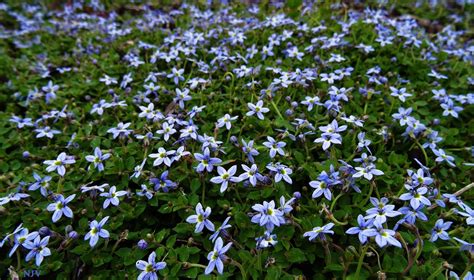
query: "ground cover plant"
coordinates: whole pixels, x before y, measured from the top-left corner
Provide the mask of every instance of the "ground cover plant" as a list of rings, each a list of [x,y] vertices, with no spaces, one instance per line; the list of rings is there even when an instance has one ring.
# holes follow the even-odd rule
[[[0,222],[0,279],[40,276],[45,279],[349,279],[472,279],[474,211],[472,207],[474,102],[472,4],[458,1],[365,2],[293,1],[258,4],[189,2],[158,3],[107,1],[40,2],[32,5],[14,1],[0,4]]]

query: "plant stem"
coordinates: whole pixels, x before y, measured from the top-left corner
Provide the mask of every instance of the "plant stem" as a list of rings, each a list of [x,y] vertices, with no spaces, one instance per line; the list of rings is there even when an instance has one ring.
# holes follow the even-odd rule
[[[331,263],[331,252],[329,248],[329,246],[326,240],[325,242],[324,240],[323,245],[325,252],[325,259],[326,265],[330,265]]]
[[[204,265],[193,263],[183,262],[183,264],[186,268],[193,267],[197,267],[201,268],[206,269],[206,266]]]
[[[332,202],[330,208],[330,209],[331,214],[334,207],[336,202],[343,194],[341,191],[340,195],[339,193]]]
[[[285,120],[285,119],[281,114],[277,106],[274,102],[272,98],[271,103],[273,107],[276,111],[279,117],[283,120]]]
[[[359,277],[364,258],[368,248],[367,244],[366,246],[361,247],[361,253],[359,257],[358,263],[355,275],[355,279],[359,279]]]
[[[21,268],[21,257],[19,247],[16,251],[17,265],[16,271],[17,270],[19,272]]]
[[[431,273],[430,277],[427,278],[427,280],[432,280],[437,278],[435,277],[437,277],[439,273],[441,273],[444,268],[444,264],[443,264],[433,272]]]
[[[242,279],[245,280],[247,279],[246,274],[246,272],[242,265],[238,262],[233,259],[231,259],[231,263],[230,264],[238,267],[241,272],[242,276]]]

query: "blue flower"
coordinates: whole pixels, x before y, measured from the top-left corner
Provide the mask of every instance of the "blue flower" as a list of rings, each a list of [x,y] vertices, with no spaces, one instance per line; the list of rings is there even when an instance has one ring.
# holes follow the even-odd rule
[[[358,226],[349,228],[346,232],[348,234],[357,234],[361,244],[365,244],[367,241],[368,236],[364,234],[364,230],[365,230],[372,227],[373,225],[373,220],[368,220],[366,221],[363,216],[359,214],[357,218]]]
[[[328,201],[332,199],[332,194],[330,188],[330,186],[324,181],[319,181],[315,180],[317,181],[310,181],[309,184],[311,187],[315,189],[312,194],[312,199],[317,198],[324,194],[324,195]]]
[[[342,144],[342,138],[339,134],[335,133],[323,133],[320,137],[314,140],[315,143],[323,143],[322,148],[324,149],[322,150],[327,150],[331,145],[332,144]]]
[[[185,88],[186,89],[181,90],[178,88],[176,88],[176,95],[174,99],[174,103],[175,101],[179,106],[182,109],[184,109],[184,102],[187,101],[191,100],[192,98],[189,94],[189,89]]]
[[[221,127],[226,126],[226,129],[230,131],[232,124],[230,123],[238,118],[238,116],[232,116],[232,118],[229,114],[225,114],[223,118],[218,119],[217,123],[217,127]]]
[[[428,217],[422,212],[424,205],[422,204],[417,208],[415,209],[411,207],[411,205],[407,207],[401,207],[398,211],[404,215],[405,215],[397,224],[394,228],[395,231],[398,226],[398,225],[405,222],[409,224],[415,224],[417,218],[423,221],[428,221]]]
[[[112,186],[111,188],[110,186],[109,192],[105,192],[100,194],[100,196],[105,197],[107,197],[106,198],[103,203],[103,208],[106,209],[110,204],[110,203],[115,206],[118,206],[120,201],[119,202],[119,197],[126,195],[129,192],[125,191],[116,191],[116,186]]]
[[[144,117],[148,119],[148,120],[152,120],[156,117],[156,113],[154,109],[154,105],[153,103],[149,103],[148,106],[139,106],[139,107],[141,111],[138,117],[142,118]]]
[[[222,263],[228,258],[224,255],[230,248],[232,246],[232,242],[229,243],[224,246],[222,238],[218,237],[216,241],[214,247],[213,251],[209,252],[207,258],[209,261],[209,263],[205,270],[205,275],[210,274],[216,267],[219,274],[223,273],[224,264]]]
[[[375,168],[375,165],[371,164],[369,164],[363,167],[356,167],[354,168],[358,171],[356,173],[351,176],[355,178],[361,177],[363,176],[364,178],[368,180],[372,180],[373,176],[379,176],[384,174],[382,171]]]
[[[408,171],[408,174],[411,176],[412,180],[412,184],[416,186],[425,186],[430,185],[435,181],[429,176],[425,176],[425,171],[422,169],[424,168],[419,168],[416,173],[411,170]],[[428,171],[429,173],[429,168]]]
[[[464,277],[461,279],[456,272],[452,271],[450,271],[449,275],[450,279],[453,278],[456,280],[473,280],[474,278],[473,279],[473,274],[470,272],[466,273]]]
[[[398,89],[394,87],[390,87],[391,92],[391,96],[398,97],[400,101],[404,102],[406,101],[406,97],[409,97],[413,95],[411,94],[406,92],[406,88],[404,88]]]
[[[95,220],[92,221],[89,226],[90,227],[90,231],[86,234],[84,240],[90,240],[89,242],[91,247],[94,247],[97,243],[99,239],[99,237],[105,238],[109,238],[110,236],[109,232],[103,228],[109,218],[109,216],[105,216],[99,223]]]
[[[428,206],[432,205],[431,204],[430,200],[424,196],[428,191],[428,187],[418,187],[418,188],[405,184],[405,188],[409,190],[409,192],[400,195],[399,199],[402,200],[407,201],[405,200],[410,200],[410,204],[413,209],[417,209],[420,205],[421,204]]]
[[[42,177],[37,174],[38,173],[33,173],[33,177],[34,177],[36,181],[29,186],[28,190],[33,191],[38,189],[39,188],[42,196],[47,197],[51,191],[48,189],[50,185],[49,182],[50,181],[52,177],[50,176],[46,176]]]
[[[334,224],[335,223],[329,223],[321,227],[314,227],[312,231],[305,232],[303,235],[303,237],[309,237],[309,241],[313,241],[316,238],[318,238],[322,240],[326,240],[326,238],[325,234],[329,234],[333,235],[334,233],[334,231],[330,230],[333,228]]]
[[[158,278],[157,271],[164,269],[166,267],[166,263],[164,262],[156,262],[156,254],[157,253],[153,252],[149,255],[148,259],[148,263],[147,261],[140,260],[136,262],[136,268],[142,271],[137,278],[137,280],[157,280]]]
[[[44,258],[51,255],[51,253],[50,249],[46,247],[48,244],[50,237],[51,236],[46,236],[42,240],[38,234],[33,241],[29,240],[24,243],[23,245],[25,248],[30,250],[25,259],[28,263],[32,258],[35,258],[35,262],[38,267],[40,266]]]
[[[270,111],[268,108],[264,107],[263,106],[263,101],[261,100],[259,100],[256,104],[248,103],[247,104],[250,111],[246,113],[247,116],[251,116],[255,114],[257,115],[257,116],[260,120],[264,120],[264,116],[263,113],[266,113]]]
[[[108,159],[111,155],[110,153],[102,154],[102,152],[99,147],[96,147],[94,151],[94,155],[87,155],[86,158],[87,161],[93,163],[95,168],[97,168],[99,172],[103,171],[104,170],[104,166],[103,161]],[[91,168],[91,164],[88,168],[89,169]]]
[[[401,214],[400,212],[394,210],[396,206],[392,205],[387,205],[388,201],[388,199],[384,197],[379,200],[376,198],[372,197],[371,196],[370,201],[374,207],[367,210],[366,211],[367,216],[364,218],[369,219],[373,219],[380,224],[385,223],[387,219],[387,217],[393,217],[397,216]]]
[[[29,229],[22,227],[21,223],[15,230],[15,231],[9,234],[4,238],[0,244],[0,247],[3,247],[4,243],[8,240],[13,236],[13,245],[9,253],[9,257],[11,257],[20,245],[24,245],[25,243],[26,242],[34,239],[40,234],[36,231],[29,233]]]
[[[375,228],[371,228],[364,230],[363,234],[367,236],[371,237],[375,236],[375,240],[379,247],[383,248],[384,247],[388,245],[392,245],[401,248],[402,246],[401,244],[394,236],[396,232],[394,230],[386,229],[383,226],[378,220],[375,220],[374,223]]]
[[[407,124],[412,119],[414,118],[410,116],[410,115],[413,109],[411,108],[406,109],[402,107],[399,107],[398,109],[398,113],[396,113],[392,114],[392,116],[395,120],[399,120],[400,125],[403,126]]]
[[[468,252],[474,253],[474,243],[470,243],[455,237],[454,238],[452,238],[461,243],[461,245],[460,250],[463,251],[470,251]]]
[[[285,155],[284,151],[282,148],[286,146],[286,143],[282,141],[278,142],[273,138],[269,136],[267,136],[267,140],[269,141],[263,142],[263,144],[264,146],[270,149],[270,157],[273,158],[276,156],[276,152],[277,153],[283,156]]]
[[[459,106],[455,106],[452,100],[450,99],[448,99],[446,103],[441,103],[440,105],[444,110],[442,115],[445,116],[451,115],[452,116],[456,118],[458,118],[458,112],[462,111],[463,109],[463,108]]]
[[[195,229],[195,233],[200,233],[204,228],[205,226],[209,231],[214,231],[214,224],[207,218],[209,217],[211,213],[211,209],[210,207],[206,207],[205,212],[204,210],[201,204],[202,203],[198,203],[195,208],[196,214],[189,216],[186,220],[186,222],[194,224],[195,223],[196,224]]]
[[[432,230],[431,235],[430,241],[433,242],[434,242],[439,238],[443,240],[449,240],[450,238],[448,232],[445,231],[448,230],[452,224],[452,222],[444,222],[443,219],[438,219],[435,224],[435,225]]]
[[[465,211],[460,211],[456,209],[455,208],[455,213],[468,218],[466,220],[467,225],[474,225],[474,210],[471,208],[466,204],[462,202],[459,203],[460,207]]]
[[[153,192],[149,190],[145,184],[142,184],[141,186],[141,190],[136,190],[136,194],[139,196],[146,196],[148,200],[152,199],[154,194]]]
[[[5,197],[1,197],[0,200],[0,206],[8,203],[11,201],[18,201],[22,199],[30,196],[29,194],[21,193],[15,192],[17,193],[10,193]]]
[[[55,197],[55,202],[48,205],[47,210],[51,212],[54,211],[52,218],[53,223],[57,222],[62,216],[63,214],[67,217],[72,218],[73,214],[72,210],[66,205],[74,199],[76,195],[74,194],[71,195],[66,198],[65,199],[63,195],[60,194]]]
[[[164,135],[164,140],[167,141],[169,140],[170,136],[172,136],[175,132],[176,134],[176,129],[174,129],[174,124],[169,124],[168,122],[164,122],[161,127],[161,129],[156,131],[157,134]]]
[[[281,196],[280,199],[280,205],[279,209],[285,214],[286,214],[290,213],[293,209],[293,207],[291,205],[296,202],[297,198],[293,197],[287,201],[286,200],[284,196]],[[296,195],[300,195],[302,194],[296,193],[294,194]]]
[[[214,165],[219,164],[223,161],[222,160],[218,158],[214,158],[210,156],[210,152],[209,148],[205,148],[205,149],[203,154],[197,153],[194,154],[194,156],[199,162],[199,163],[196,169],[197,172],[201,172],[205,170],[207,170],[207,172],[211,172],[213,169]]]
[[[363,132],[359,132],[361,133],[358,133],[357,137],[359,141],[357,147],[358,147],[357,149],[359,152],[363,150],[363,148],[365,148],[369,151],[370,155],[371,153],[369,146],[371,143],[371,141],[367,139],[365,139],[365,133]]]
[[[159,147],[158,149],[158,153],[153,153],[148,156],[151,158],[155,158],[154,163],[153,161],[153,166],[158,166],[162,164],[163,162],[166,166],[170,167],[173,161],[173,159],[171,156],[175,154],[175,152],[174,150],[166,151],[163,147]]]
[[[252,164],[251,168],[244,164],[241,165],[245,172],[238,176],[241,181],[247,180],[248,179],[250,183],[254,186],[256,186],[257,182],[257,179],[260,180],[262,176],[258,171],[257,165],[256,164]]]
[[[153,185],[154,183],[154,190],[157,191],[161,189],[163,192],[167,192],[171,189],[172,189],[176,188],[177,184],[171,180],[168,179],[168,171],[164,171],[160,176],[159,178],[151,178],[150,181]]]
[[[444,162],[444,161],[450,165],[450,166],[454,167],[456,165],[452,162],[454,161],[454,157],[447,155],[443,149],[435,149],[433,150],[434,154],[438,157],[434,160],[437,162]]]
[[[245,154],[251,163],[254,163],[254,156],[259,155],[259,152],[253,147],[254,143],[253,139],[252,141],[251,139],[247,144],[246,141],[242,139],[242,150]]]
[[[265,231],[264,235],[256,238],[256,248],[259,249],[267,248],[271,246],[273,247],[274,246],[278,243],[277,239],[277,235],[269,232]]]
[[[231,228],[229,227],[233,227],[227,223],[229,222],[229,221],[231,217],[227,217],[224,221],[221,226],[216,229],[214,233],[210,236],[209,240],[210,240],[213,242],[215,242],[217,238],[221,235],[227,235],[227,233],[226,229]]]
[[[177,86],[179,82],[180,81],[184,81],[184,79],[185,79],[183,75],[184,71],[184,69],[179,69],[179,70],[174,67],[172,69],[172,73],[168,74],[167,77],[168,78],[173,79],[174,82]]]
[[[122,122],[118,123],[117,127],[108,129],[107,132],[113,134],[113,138],[115,139],[118,137],[122,138],[126,138],[132,131],[133,130],[128,129],[131,123],[125,123],[125,124]]]
[[[29,126],[29,127],[33,126],[33,123],[31,118],[23,118],[16,116],[12,116],[9,120],[9,121],[17,124],[17,128],[23,128],[25,126]]]
[[[146,162],[147,158],[144,158],[141,164],[134,167],[134,174],[133,172],[131,176],[130,175],[130,179],[132,178],[136,178],[140,177],[141,173],[143,170],[143,168]]]
[[[225,192],[228,186],[228,182],[239,182],[241,178],[233,176],[236,172],[237,168],[237,166],[233,165],[235,166],[230,167],[229,170],[225,170],[223,167],[219,166],[218,165],[217,169],[219,176],[212,177],[210,181],[215,184],[221,184],[220,191],[221,193]]]
[[[275,226],[279,227],[280,225],[285,224],[284,213],[280,210],[275,208],[275,203],[273,200],[269,202],[264,201],[263,204],[256,204],[251,208],[259,213],[253,216],[251,220],[253,223],[257,223],[261,226],[265,226],[266,230],[272,232]]]
[[[64,176],[66,171],[65,166],[66,165],[75,163],[75,161],[73,157],[69,156],[67,156],[65,152],[62,152],[57,158],[56,160],[47,160],[42,163],[49,165],[46,169],[47,172],[57,171],[57,172],[60,176]]]
[[[36,129],[35,128],[35,132],[37,132],[36,138],[41,138],[46,136],[47,138],[52,139],[54,136],[54,134],[60,134],[60,131],[52,129],[48,126],[40,128]]]
[[[282,179],[286,181],[287,183],[292,184],[292,179],[288,176],[291,175],[293,173],[291,169],[285,165],[282,164],[278,162],[274,164],[272,163],[271,163],[266,166],[267,168],[268,169],[276,173],[275,176],[275,182],[278,182],[282,180]]]

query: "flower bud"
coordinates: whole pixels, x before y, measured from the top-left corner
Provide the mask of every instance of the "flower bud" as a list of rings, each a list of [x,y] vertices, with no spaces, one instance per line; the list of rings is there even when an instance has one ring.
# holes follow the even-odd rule
[[[301,193],[297,191],[298,192],[294,192],[293,195],[293,197],[296,199],[300,199],[301,197]]]
[[[148,244],[144,239],[140,239],[142,240],[138,241],[137,245],[139,249],[143,250],[147,249],[148,245]]]
[[[40,235],[44,237],[45,236],[50,236],[51,234],[51,230],[46,226],[42,226],[44,227],[41,227],[38,231]]]
[[[80,236],[79,235],[76,231],[71,231],[68,233],[68,237],[71,239],[76,239]]]
[[[230,138],[230,140],[232,144],[237,145],[238,143],[238,138],[236,136],[232,135]]]
[[[73,228],[71,225],[67,225],[65,228],[65,232],[68,233],[72,231],[73,229]]]

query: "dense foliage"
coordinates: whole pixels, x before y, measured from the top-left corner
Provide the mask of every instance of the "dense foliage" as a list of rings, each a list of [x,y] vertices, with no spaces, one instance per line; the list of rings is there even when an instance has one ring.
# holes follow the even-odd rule
[[[0,278],[31,276],[33,270],[48,279],[175,279],[179,278],[220,279],[362,279],[367,278],[472,279],[471,267],[474,260],[472,192],[473,178],[474,95],[472,5],[461,1],[445,4],[425,1],[406,3],[382,1],[368,5],[294,0],[253,6],[239,3],[209,5],[205,3],[159,5],[139,3],[79,1],[62,6],[56,3],[22,4],[22,0],[0,5],[0,148]]]

